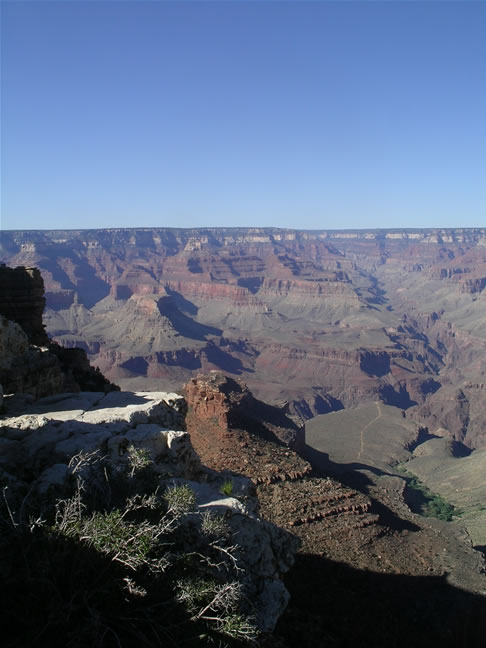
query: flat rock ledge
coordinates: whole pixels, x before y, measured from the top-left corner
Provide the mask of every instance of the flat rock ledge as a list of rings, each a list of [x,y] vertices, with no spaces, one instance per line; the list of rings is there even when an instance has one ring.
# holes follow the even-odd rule
[[[262,632],[272,632],[290,597],[280,577],[292,566],[300,542],[295,536],[257,516],[258,504],[252,483],[248,478],[231,476],[233,491],[232,496],[222,494],[221,487],[230,473],[219,473],[203,467],[191,444],[190,436],[185,430],[186,403],[183,397],[174,393],[156,392],[81,392],[60,394],[33,401],[31,396],[23,394],[5,396],[3,400],[3,415],[0,419],[0,485],[15,500],[15,493],[36,492],[42,497],[51,489],[60,488],[72,473],[72,458],[81,453],[98,452],[115,463],[128,462],[128,450],[131,446],[148,451],[162,482],[188,484],[196,493],[196,504],[200,510],[213,510],[226,515],[234,535],[234,540],[241,548],[241,565],[245,572],[245,587],[257,611],[256,624]]]

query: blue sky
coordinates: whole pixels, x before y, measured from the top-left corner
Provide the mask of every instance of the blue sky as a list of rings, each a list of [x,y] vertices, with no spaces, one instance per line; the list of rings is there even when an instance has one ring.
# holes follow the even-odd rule
[[[123,227],[273,226],[307,228],[341,228],[486,226],[486,2],[345,2],[227,2],[99,1],[2,1],[2,225],[3,229]]]

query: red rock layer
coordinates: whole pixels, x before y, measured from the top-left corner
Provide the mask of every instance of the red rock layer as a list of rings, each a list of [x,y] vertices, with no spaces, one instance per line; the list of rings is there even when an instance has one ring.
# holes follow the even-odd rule
[[[185,393],[195,438],[195,447],[204,442],[204,427],[208,425],[212,428],[215,438],[224,445],[225,440],[234,440],[233,430],[242,430],[260,439],[274,442],[287,448],[302,449],[304,442],[304,429],[291,418],[284,408],[273,407],[255,399],[246,386],[240,382],[234,380],[217,371],[212,371],[207,375],[200,374],[195,378],[191,379],[185,388]]]

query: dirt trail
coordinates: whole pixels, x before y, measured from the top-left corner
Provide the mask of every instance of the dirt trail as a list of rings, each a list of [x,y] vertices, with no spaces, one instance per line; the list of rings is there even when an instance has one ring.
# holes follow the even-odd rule
[[[382,414],[380,404],[377,400],[375,403],[377,407],[378,415],[362,428],[360,432],[360,450],[357,458],[360,459],[364,451],[364,432],[374,423],[381,418]]]

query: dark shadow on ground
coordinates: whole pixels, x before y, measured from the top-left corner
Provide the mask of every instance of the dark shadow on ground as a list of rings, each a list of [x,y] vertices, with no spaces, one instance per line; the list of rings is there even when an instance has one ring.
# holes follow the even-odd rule
[[[420,427],[418,433],[416,440],[408,445],[406,449],[412,452],[419,446],[428,441],[439,438],[441,438],[437,435],[431,434],[428,429],[429,428],[424,427]]]
[[[131,372],[136,375],[146,376],[149,365],[146,359],[142,357],[132,357],[127,360],[119,365],[120,369],[125,369]]]
[[[184,337],[201,341],[206,341],[208,336],[218,336],[222,334],[222,330],[217,328],[201,324],[197,322],[179,310],[176,300],[171,296],[167,297],[163,297],[158,300],[157,304],[160,314],[168,319],[176,331]]]
[[[380,396],[384,404],[396,407],[400,409],[405,410],[417,404],[417,402],[411,399],[409,393],[404,385],[398,385],[396,388],[389,384],[382,384],[379,389]]]
[[[173,354],[165,352],[157,352],[155,356],[158,364],[173,367],[178,367],[194,371],[201,368],[201,360],[199,356],[200,352],[197,350],[187,349],[183,349],[176,350]]]
[[[79,302],[89,309],[102,299],[108,295],[110,291],[110,285],[96,275],[96,270],[84,259],[74,251],[66,248],[62,252],[62,256],[70,261],[74,268],[74,275],[76,283],[71,280],[67,274],[53,258],[43,257],[39,262],[39,267],[41,270],[45,269],[50,272],[54,280],[60,283],[62,289],[72,289],[78,293]]]
[[[180,293],[174,290],[167,286],[164,287],[168,295],[172,297],[174,300],[178,309],[188,315],[197,315],[199,308]]]
[[[328,453],[322,452],[315,449],[306,444],[301,454],[306,460],[310,462],[315,472],[322,476],[327,476],[329,475],[338,477],[340,481],[354,488],[360,487],[367,494],[367,488],[373,482],[359,470],[366,470],[378,476],[389,475],[393,474],[378,468],[360,462],[342,463],[335,462],[330,458]]]
[[[248,278],[240,278],[237,282],[238,286],[244,287],[248,289],[252,294],[256,294],[260,288],[263,283],[263,277],[250,277]]]
[[[253,369],[244,367],[242,361],[238,358],[233,356],[222,349],[211,341],[210,340],[204,349],[208,362],[209,362],[220,370],[236,375],[241,375],[244,373],[253,373]]]
[[[422,648],[484,648],[486,633],[486,598],[450,586],[442,576],[416,577],[363,571],[314,555],[300,554],[285,580],[291,595],[289,607],[278,623],[275,634],[282,638],[285,648]]]
[[[220,645],[241,646],[240,642],[228,642],[217,632],[208,632],[205,626],[194,621],[189,613],[176,599],[173,587],[177,574],[168,576],[168,571],[161,570],[157,573],[141,568],[130,571],[107,555],[97,551],[86,543],[51,533],[41,527],[32,532],[5,533],[4,527],[0,531],[0,574],[3,580],[0,595],[0,619],[3,648],[90,648],[96,646],[100,648],[178,648],[182,646]],[[127,573],[145,593],[129,592]],[[206,642],[201,643],[201,636],[206,637]]]

